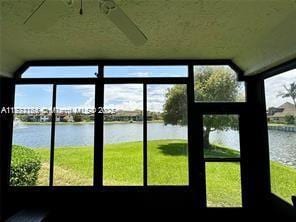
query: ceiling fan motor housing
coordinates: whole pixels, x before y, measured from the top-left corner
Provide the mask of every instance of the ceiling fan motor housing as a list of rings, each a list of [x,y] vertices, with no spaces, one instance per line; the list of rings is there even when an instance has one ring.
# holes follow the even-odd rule
[[[74,0],[61,0],[68,6],[72,6],[74,2]]]
[[[112,12],[110,11],[116,10],[117,7],[115,2],[112,0],[99,0],[99,5],[102,13],[106,15],[108,15]]]

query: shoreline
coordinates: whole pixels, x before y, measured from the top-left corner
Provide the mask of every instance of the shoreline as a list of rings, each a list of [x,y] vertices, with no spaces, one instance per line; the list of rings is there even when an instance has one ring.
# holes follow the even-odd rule
[[[274,130],[286,132],[296,132],[296,125],[290,124],[292,125],[282,124],[268,124],[268,130]]]
[[[143,121],[132,121],[134,122],[126,121],[104,121],[104,124],[143,124]],[[57,122],[54,124],[59,125],[81,125],[94,124],[94,122]],[[51,122],[20,122],[19,125],[51,125]],[[151,121],[147,121],[147,123],[164,123],[164,121],[160,120],[155,120]]]

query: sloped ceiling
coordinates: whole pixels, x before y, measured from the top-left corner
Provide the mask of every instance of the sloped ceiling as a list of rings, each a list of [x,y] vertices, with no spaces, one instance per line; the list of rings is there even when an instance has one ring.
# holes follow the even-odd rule
[[[145,45],[136,47],[104,16],[100,13],[97,0],[84,0],[84,15],[79,15],[80,0],[74,0],[74,5],[69,8],[60,0],[48,0],[26,26],[23,22],[42,0],[1,0],[0,30],[1,34],[0,63],[0,74],[10,76],[21,65],[26,61],[39,60],[106,59],[231,59],[245,71],[245,75],[252,75],[296,57],[296,0],[290,0],[154,0],[114,0],[142,30],[148,36],[148,41]]]

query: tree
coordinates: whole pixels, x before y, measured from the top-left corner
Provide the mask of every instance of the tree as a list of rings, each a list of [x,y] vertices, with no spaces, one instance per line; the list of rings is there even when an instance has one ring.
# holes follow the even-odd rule
[[[82,114],[78,113],[75,113],[73,116],[74,123],[75,122],[82,122],[83,120]]]
[[[287,87],[286,85],[283,86],[285,90],[284,92],[279,92],[279,95],[277,96],[282,96],[280,97],[285,98],[292,97],[290,98],[294,101],[293,102],[296,109],[296,82],[294,82],[290,84],[291,85]]]
[[[212,102],[216,101],[231,102],[236,101],[239,96],[239,83],[237,82],[235,73],[228,67],[208,67],[196,68],[194,78],[195,92],[195,101],[199,101]],[[187,123],[187,98],[186,87],[182,85],[177,85],[170,89],[169,89],[166,95],[166,101],[164,105],[164,112],[163,116],[165,124],[181,124],[183,125]],[[220,115],[206,115],[204,118],[204,129],[203,136],[205,148],[210,148],[209,137],[211,132],[217,130],[227,130],[231,128],[236,128],[238,124],[237,119],[232,116]]]
[[[171,124],[175,125],[179,124],[184,125],[187,123],[187,98],[186,87],[183,85],[175,85],[175,86],[168,90],[166,94],[166,101],[164,105],[164,109],[163,118],[165,124]]]
[[[31,122],[31,119],[29,115],[25,114],[21,115],[18,115],[18,118],[23,122]]]
[[[285,118],[285,122],[288,124],[294,124],[295,122],[295,117],[292,115],[286,115]]]

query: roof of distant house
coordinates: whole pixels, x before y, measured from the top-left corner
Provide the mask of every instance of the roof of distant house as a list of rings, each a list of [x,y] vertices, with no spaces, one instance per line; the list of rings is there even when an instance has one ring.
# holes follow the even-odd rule
[[[291,116],[296,116],[296,110],[295,106],[291,103],[289,102],[287,102],[278,107],[276,108],[280,108],[284,110],[282,112],[278,112],[274,113],[275,114],[271,116],[274,117],[282,117],[289,116],[293,115]]]

